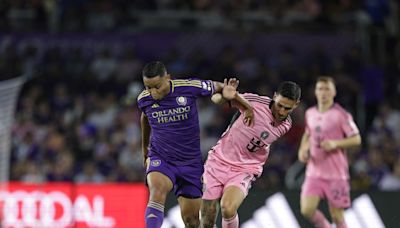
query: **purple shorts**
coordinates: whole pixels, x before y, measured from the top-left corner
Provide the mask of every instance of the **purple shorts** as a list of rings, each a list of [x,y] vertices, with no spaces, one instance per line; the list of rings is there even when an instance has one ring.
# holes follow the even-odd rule
[[[167,176],[172,181],[174,193],[177,197],[180,196],[187,198],[198,198],[202,197],[202,180],[201,180],[204,170],[203,166],[202,161],[196,163],[185,165],[181,165],[177,166],[167,162],[159,157],[152,155],[150,158],[150,163],[148,168],[146,172],[147,174],[151,172],[156,171],[161,173]]]

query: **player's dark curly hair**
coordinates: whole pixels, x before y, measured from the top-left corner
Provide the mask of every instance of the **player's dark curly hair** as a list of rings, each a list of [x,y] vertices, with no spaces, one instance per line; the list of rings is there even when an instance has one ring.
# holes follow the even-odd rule
[[[290,81],[283,81],[279,86],[277,90],[277,94],[279,94],[282,96],[292,100],[300,100],[301,94],[301,89],[297,83]]]
[[[155,61],[147,63],[143,69],[142,73],[142,77],[151,78],[159,76],[162,77],[166,75],[167,73],[166,67],[165,66],[162,62],[158,61]]]

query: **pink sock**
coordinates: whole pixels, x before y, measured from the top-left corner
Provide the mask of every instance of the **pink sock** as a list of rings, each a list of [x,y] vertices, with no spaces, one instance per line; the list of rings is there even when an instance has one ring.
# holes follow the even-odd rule
[[[331,226],[330,224],[321,211],[317,210],[313,215],[310,220],[316,228],[330,228]]]
[[[239,226],[239,218],[237,213],[234,217],[227,219],[223,218],[222,221],[222,228],[238,228]]]
[[[336,227],[339,228],[347,228],[347,226],[345,220],[340,221],[342,222],[336,223]]]

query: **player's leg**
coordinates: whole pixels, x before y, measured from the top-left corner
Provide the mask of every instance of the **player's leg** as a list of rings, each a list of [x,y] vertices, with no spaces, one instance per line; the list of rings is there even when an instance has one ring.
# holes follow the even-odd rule
[[[157,228],[161,227],[163,221],[164,215],[164,207],[167,195],[172,190],[173,186],[174,176],[170,169],[169,170],[168,164],[159,159],[155,157],[151,157],[147,173],[146,181],[148,186],[149,192],[149,199],[146,210],[145,215],[145,222],[147,228]]]
[[[203,176],[203,191],[201,211],[201,221],[202,227],[207,228],[212,228],[215,226],[216,220],[219,211],[219,207],[218,209],[220,199],[222,196],[224,186],[223,184],[226,180],[226,170],[228,169],[225,165],[220,163],[216,160],[209,156],[207,161],[205,165],[205,170]]]
[[[321,197],[323,197],[323,182],[316,178],[306,178],[303,184],[302,188],[300,206],[301,210],[301,214],[311,222],[315,227],[320,228],[329,228],[330,224],[321,211],[317,209],[320,201]]]
[[[320,201],[320,197],[318,196],[302,196],[300,205],[301,207],[301,214],[306,218],[317,228],[329,228],[330,224],[321,211],[317,209]]]
[[[159,172],[152,172],[147,175],[147,182],[150,194],[148,204],[146,210],[146,228],[161,227],[163,221],[164,213],[164,206],[166,199],[167,195],[171,190],[173,186],[172,181],[168,177],[163,174]]]
[[[202,201],[201,210],[201,223],[203,228],[213,228],[216,222],[216,220],[218,213],[218,205],[219,199],[213,200],[207,200],[203,199]]]
[[[236,186],[228,186],[224,191],[223,195],[221,199],[221,204],[222,224],[222,228],[238,228],[239,226],[239,217],[237,213],[237,211],[240,206],[245,198],[247,194],[244,193],[242,189]]]
[[[228,176],[228,180],[223,191],[223,195],[221,199],[222,226],[224,228],[235,228],[239,227],[239,217],[237,213],[238,208],[239,208],[243,201],[246,197],[253,181],[255,180],[255,176],[253,174],[233,171],[226,174]]]
[[[199,227],[200,223],[200,219],[199,217],[201,202],[202,193],[202,189],[203,185],[201,179],[204,169],[201,159],[200,161],[190,164],[177,167],[175,168],[178,170],[177,175],[177,180],[175,188],[175,195],[177,196],[181,211],[181,214],[185,227]]]
[[[182,219],[184,223],[186,228],[198,228],[200,225],[199,215],[201,204],[201,198],[195,198],[195,199],[183,197],[184,196],[180,196],[179,198],[178,196],[178,202],[180,206]]]
[[[344,215],[344,209],[342,208],[338,208],[330,207],[329,209],[331,217],[333,221],[336,225],[337,228],[346,228],[347,226],[345,222]]]
[[[350,207],[351,202],[350,195],[350,186],[348,181],[346,180],[335,180],[330,182],[329,191],[327,194],[327,196],[331,217],[337,228],[346,228],[347,226],[345,222],[344,215],[344,208],[346,208]]]

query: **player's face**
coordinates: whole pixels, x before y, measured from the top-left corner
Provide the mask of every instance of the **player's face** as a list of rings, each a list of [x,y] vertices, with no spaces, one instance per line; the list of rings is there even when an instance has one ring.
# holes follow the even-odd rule
[[[297,106],[299,102],[299,101],[288,99],[290,98],[283,97],[283,96],[279,94],[275,94],[274,97],[274,103],[272,106],[272,113],[276,121],[282,121],[287,118],[287,117]]]
[[[315,93],[318,103],[324,103],[322,104],[334,102],[333,101],[336,94],[336,90],[334,85],[332,82],[328,82],[318,81],[315,88]]]
[[[158,100],[162,99],[163,98],[168,94],[170,90],[170,85],[169,83],[170,79],[170,75],[166,75],[162,77],[160,76],[150,78],[144,77],[143,78],[143,82],[145,87],[149,92],[153,98],[153,99]]]

